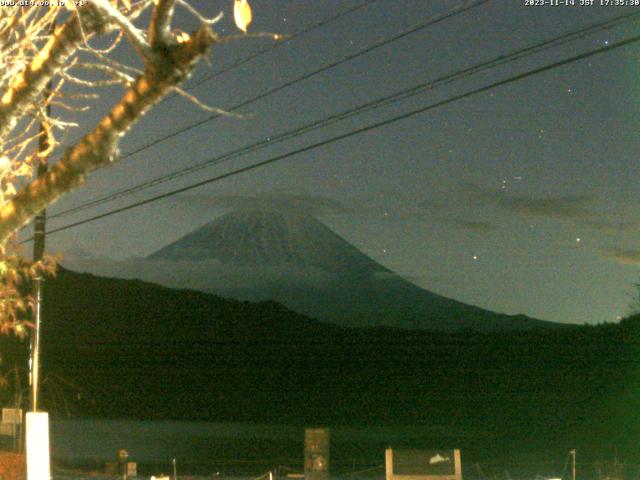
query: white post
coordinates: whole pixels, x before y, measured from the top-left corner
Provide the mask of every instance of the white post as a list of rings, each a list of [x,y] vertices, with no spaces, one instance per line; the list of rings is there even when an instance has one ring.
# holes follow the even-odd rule
[[[49,426],[48,412],[27,412],[26,417],[26,444],[27,466],[27,480],[50,480]]]

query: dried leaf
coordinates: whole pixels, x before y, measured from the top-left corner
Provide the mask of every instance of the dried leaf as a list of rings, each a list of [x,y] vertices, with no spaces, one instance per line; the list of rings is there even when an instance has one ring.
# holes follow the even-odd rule
[[[31,176],[32,174],[32,170],[33,170],[31,165],[27,163],[22,163],[15,172],[14,172],[16,176]]]
[[[188,33],[184,32],[179,32],[175,34],[175,38],[177,42],[177,43],[181,44],[186,43],[190,40],[190,36]]]
[[[12,196],[16,194],[16,189],[15,187],[11,182],[4,187],[4,192],[3,192],[5,196]]]
[[[251,8],[247,0],[234,0],[234,19],[237,27],[241,30],[246,33],[247,28],[252,21],[252,13]]]

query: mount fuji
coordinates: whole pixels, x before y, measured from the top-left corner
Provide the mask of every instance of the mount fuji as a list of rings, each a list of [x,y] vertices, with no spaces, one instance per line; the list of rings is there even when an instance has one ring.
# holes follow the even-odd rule
[[[351,327],[383,326],[440,331],[453,331],[468,329],[479,331],[522,330],[558,325],[520,315],[513,316],[496,313],[450,299],[418,287],[376,262],[310,215],[290,210],[251,209],[247,208],[231,212],[151,254],[146,260],[150,264],[175,265],[199,265],[197,279],[182,279],[179,286],[197,289],[236,299],[254,301],[275,300],[300,313],[324,321]]]

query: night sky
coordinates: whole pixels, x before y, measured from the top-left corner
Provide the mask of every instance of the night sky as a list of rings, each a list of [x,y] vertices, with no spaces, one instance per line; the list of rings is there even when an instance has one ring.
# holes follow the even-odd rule
[[[79,252],[120,261],[149,254],[252,197],[285,198],[320,217],[329,227],[377,261],[420,286],[437,293],[495,311],[571,323],[614,321],[628,313],[634,282],[640,280],[638,129],[640,110],[640,44],[634,43],[454,102],[413,117],[294,156],[280,162],[50,236],[47,250],[72,257]],[[224,116],[131,156],[118,165],[93,174],[82,189],[69,195],[49,210],[51,215],[85,202],[273,136],[296,127],[624,13],[640,12],[640,7],[589,6],[528,6],[524,0],[492,0],[294,85],[239,110],[243,118]],[[470,2],[458,0],[378,0],[259,56],[189,90],[205,103],[225,109]],[[639,34],[638,19],[460,80],[296,138],[103,205],[49,220],[52,229],[329,138]],[[292,34],[362,2],[357,0],[251,0],[255,20],[248,31]],[[168,99],[144,118],[122,143],[124,153],[211,115],[179,97]],[[190,85],[273,44],[266,39],[245,39],[214,47],[209,65],[200,65]],[[215,28],[221,35],[238,34],[232,19],[232,1],[192,1],[205,16],[215,16],[222,8],[226,16]],[[80,117],[82,127],[69,134],[69,142],[83,133],[119,94],[107,89],[92,111]],[[189,32],[195,23],[182,13],[178,22]],[[120,59],[133,58],[127,51],[120,51]]]

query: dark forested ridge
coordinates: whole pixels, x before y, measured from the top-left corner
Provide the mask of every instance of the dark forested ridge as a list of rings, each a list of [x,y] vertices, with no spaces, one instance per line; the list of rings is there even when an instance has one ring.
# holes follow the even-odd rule
[[[275,303],[242,303],[192,291],[169,289],[137,281],[114,280],[64,271],[47,286],[43,343],[44,375],[64,382],[72,415],[157,419],[226,420],[272,423],[312,424],[441,425],[512,440],[510,448],[580,447],[583,452],[616,452],[637,459],[640,430],[640,317],[631,317],[617,324],[484,334],[470,331],[443,333],[386,328],[352,329],[325,324],[303,317]],[[44,388],[50,408],[61,412],[59,395],[51,396],[52,388]],[[467,440],[469,449],[495,449],[494,442]]]

